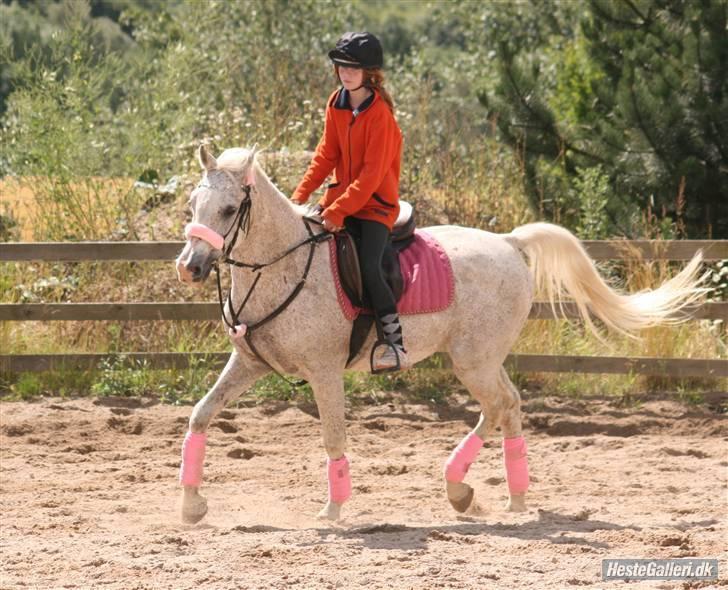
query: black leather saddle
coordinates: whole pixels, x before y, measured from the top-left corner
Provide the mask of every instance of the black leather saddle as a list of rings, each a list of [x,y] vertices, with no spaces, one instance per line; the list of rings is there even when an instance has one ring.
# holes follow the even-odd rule
[[[392,290],[397,302],[405,289],[399,261],[399,253],[413,242],[416,225],[413,207],[408,202],[400,201],[400,213],[393,227],[382,261],[382,266],[386,281]],[[363,284],[356,245],[352,236],[343,229],[335,234],[337,254],[337,266],[343,290],[354,306],[369,310],[370,306]],[[374,315],[370,313],[360,313],[353,325],[347,366],[359,353],[375,321]],[[321,222],[319,215],[321,207],[317,204],[307,218]]]

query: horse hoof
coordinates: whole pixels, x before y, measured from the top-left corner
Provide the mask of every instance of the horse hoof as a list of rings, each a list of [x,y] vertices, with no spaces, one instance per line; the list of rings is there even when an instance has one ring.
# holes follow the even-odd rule
[[[453,508],[460,513],[464,513],[469,508],[473,501],[474,497],[474,491],[472,487],[462,482],[447,482],[447,489],[448,499]]]
[[[187,524],[195,524],[201,520],[206,515],[208,508],[206,499],[201,496],[197,496],[193,499],[186,499],[182,509],[182,521]]]
[[[341,512],[342,505],[334,502],[328,501],[324,508],[318,513],[317,518],[324,520],[329,520],[334,521],[339,520]]]
[[[525,494],[518,494],[516,495],[511,495],[506,505],[506,511],[513,512],[523,512],[527,510],[525,503]]]

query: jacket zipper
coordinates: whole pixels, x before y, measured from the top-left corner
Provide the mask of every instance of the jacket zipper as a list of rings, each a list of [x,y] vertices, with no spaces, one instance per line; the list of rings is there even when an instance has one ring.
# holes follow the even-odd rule
[[[351,172],[352,168],[351,143],[351,128],[356,120],[357,114],[352,113],[352,119],[349,125],[348,130],[348,142],[349,164],[349,168],[348,181],[347,186],[351,184],[352,180],[352,176]]]

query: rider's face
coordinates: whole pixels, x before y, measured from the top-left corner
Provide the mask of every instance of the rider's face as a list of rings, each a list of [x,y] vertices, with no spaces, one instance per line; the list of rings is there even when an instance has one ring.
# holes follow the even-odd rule
[[[338,66],[338,73],[342,83],[345,88],[350,91],[358,88],[362,84],[363,76],[363,70],[360,68],[352,68],[344,66]]]

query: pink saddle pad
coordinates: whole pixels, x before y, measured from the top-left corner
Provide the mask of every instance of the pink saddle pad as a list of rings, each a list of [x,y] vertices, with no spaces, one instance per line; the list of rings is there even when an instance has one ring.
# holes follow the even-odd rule
[[[397,304],[398,312],[403,315],[430,313],[445,310],[454,300],[454,278],[449,258],[437,240],[425,231],[416,229],[412,244],[400,253],[399,260],[404,282],[403,294]],[[331,268],[341,309],[347,320],[354,320],[361,312],[370,313],[372,312],[353,305],[343,290],[338,270],[335,240],[328,240]]]

